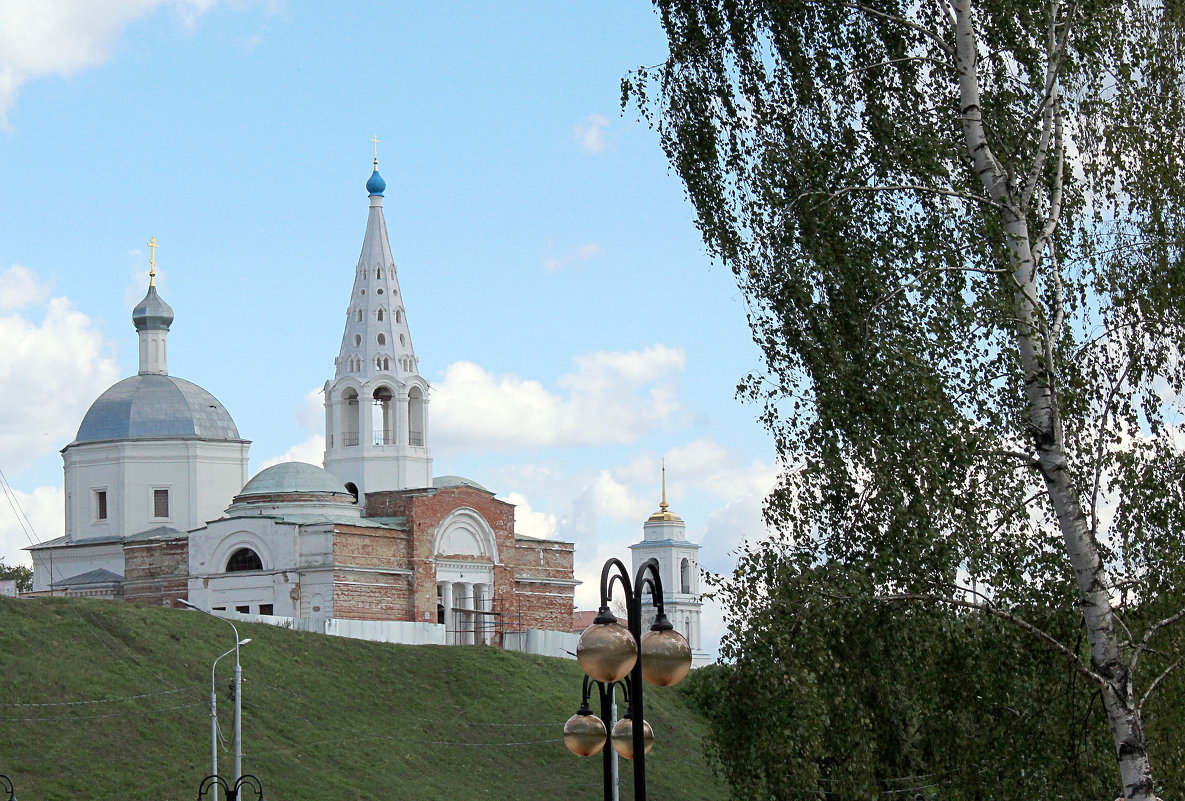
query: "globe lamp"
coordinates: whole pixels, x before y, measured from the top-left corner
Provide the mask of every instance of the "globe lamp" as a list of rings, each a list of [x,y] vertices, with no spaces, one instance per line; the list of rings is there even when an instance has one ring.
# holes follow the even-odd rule
[[[563,732],[563,739],[566,747],[574,754],[578,756],[593,756],[602,750],[607,740],[607,730],[602,720],[593,714],[585,702],[578,711],[566,722]]]
[[[664,614],[659,614],[651,628],[641,639],[642,678],[649,684],[662,687],[675,685],[685,678],[691,667],[692,655],[689,643],[683,635],[674,630]]]
[[[606,683],[618,681],[628,675],[636,663],[638,652],[637,642],[627,628],[621,625],[607,607],[601,607],[592,625],[582,633],[577,646],[577,660],[584,672],[594,680]]]
[[[634,759],[633,723],[628,714],[614,726],[612,733],[612,745],[617,754],[623,758]],[[647,722],[643,721],[643,733],[644,753],[649,753],[654,743],[654,736],[652,728]]]

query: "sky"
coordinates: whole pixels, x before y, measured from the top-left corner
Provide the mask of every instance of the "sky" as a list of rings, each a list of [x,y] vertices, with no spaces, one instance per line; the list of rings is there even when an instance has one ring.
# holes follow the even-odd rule
[[[667,165],[656,134],[620,103],[620,80],[632,69],[661,62],[667,51],[658,18],[647,2],[299,3],[280,0],[0,0],[0,467],[34,528],[26,533],[11,506],[0,501],[0,560],[28,563],[25,545],[63,533],[61,448],[71,441],[89,404],[112,383],[137,371],[137,349],[129,312],[147,288],[149,236],[157,240],[158,288],[177,315],[169,337],[169,372],[201,385],[222,401],[250,446],[250,472],[290,458],[320,464],[324,441],[320,390],[333,371],[366,219],[374,136],[386,191],[384,209],[420,371],[431,383],[430,428],[436,474],[468,476],[515,505],[518,532],[575,542],[578,608],[595,608],[599,566],[612,555],[625,560],[660,498],[660,461],[666,458],[670,508],[685,519],[706,571],[730,570],[738,543],[763,535],[760,508],[778,473],[771,440],[734,393],[740,379],[763,364],[746,325],[746,304],[729,271],[707,257],[682,187]],[[704,643],[715,651],[722,611],[711,601],[705,609]]]

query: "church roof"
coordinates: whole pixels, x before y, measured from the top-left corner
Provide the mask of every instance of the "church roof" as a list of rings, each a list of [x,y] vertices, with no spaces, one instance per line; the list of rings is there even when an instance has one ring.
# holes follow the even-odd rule
[[[51,587],[73,587],[91,585],[117,583],[122,582],[124,577],[109,570],[100,568],[89,571],[64,579],[52,582]]]
[[[349,495],[343,483],[322,468],[302,462],[285,462],[264,469],[247,482],[238,496],[257,495],[284,493],[332,493]]]
[[[195,384],[173,376],[154,374],[140,374],[120,381],[103,393],[91,406],[84,417],[73,444],[124,439],[156,439],[167,438],[241,441],[237,428],[228,412],[214,396]]]
[[[470,487],[490,494],[494,494],[489,490],[476,482],[470,479],[461,476],[449,475],[444,476],[438,476],[433,478],[433,488],[438,489],[443,489],[459,487]]]

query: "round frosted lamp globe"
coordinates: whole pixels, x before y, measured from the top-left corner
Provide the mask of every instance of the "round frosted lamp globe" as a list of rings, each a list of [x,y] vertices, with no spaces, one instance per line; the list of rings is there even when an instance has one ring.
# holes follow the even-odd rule
[[[627,717],[619,721],[614,727],[612,733],[612,745],[617,754],[623,758],[628,759],[634,759],[633,724],[631,719]],[[643,721],[643,735],[644,753],[650,753],[654,743],[654,734],[652,728],[647,722]]]
[[[593,756],[602,750],[606,743],[607,737],[607,729],[601,719],[591,714],[576,713],[566,722],[563,732],[564,745],[574,754],[578,756]]]
[[[642,678],[649,684],[662,687],[672,686],[683,680],[691,669],[692,655],[689,644],[684,636],[673,629],[663,630],[650,629],[641,639]]]
[[[580,637],[577,647],[577,660],[584,672],[594,680],[607,683],[618,681],[628,675],[635,665],[638,654],[637,642],[629,630],[617,623],[593,623]]]

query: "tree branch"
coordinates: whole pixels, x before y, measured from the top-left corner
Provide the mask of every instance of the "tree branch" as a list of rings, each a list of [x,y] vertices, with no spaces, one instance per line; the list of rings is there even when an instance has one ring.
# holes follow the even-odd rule
[[[1136,708],[1142,711],[1143,706],[1163,679],[1165,679],[1168,675],[1185,661],[1185,656],[1181,656],[1153,680],[1141,698]]]
[[[1162,630],[1185,618],[1185,607],[1175,613],[1155,623],[1149,627],[1141,641],[1136,647],[1132,657],[1129,663],[1129,668],[1133,673],[1139,659],[1143,652],[1147,649],[1152,638]]]
[[[911,20],[857,3],[850,3],[845,6],[888,20],[896,22],[917,31],[927,37],[949,55],[954,55],[954,51],[941,37],[938,33]]]
[[[842,188],[833,192],[818,191],[805,193],[798,196],[797,201],[812,195],[824,195],[828,200],[832,200],[843,195],[861,192],[896,191],[909,191],[933,194],[965,200],[993,207],[999,210],[1007,210],[1006,206],[990,198],[944,189],[913,184],[897,184],[893,185],[857,186]]]
[[[997,608],[990,603],[979,603],[931,593],[900,593],[891,595],[871,595],[869,599],[877,602],[926,601],[945,604],[974,610],[1009,622],[1028,633],[1063,655],[1074,668],[1101,687],[1110,686],[1108,681],[1085,664],[1077,654],[1051,635],[1020,617],[1006,610]]]

